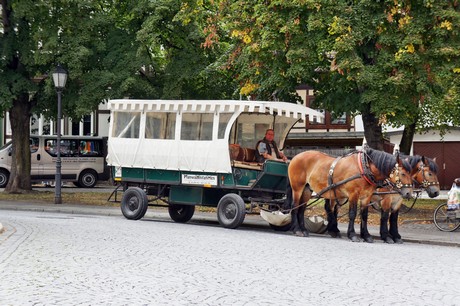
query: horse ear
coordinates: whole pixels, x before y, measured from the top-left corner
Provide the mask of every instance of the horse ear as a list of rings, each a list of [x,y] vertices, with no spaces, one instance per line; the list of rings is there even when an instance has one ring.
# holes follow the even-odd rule
[[[401,167],[403,166],[403,161],[399,156],[399,155],[398,153],[396,157],[397,159],[397,165]]]
[[[422,158],[421,159],[424,165],[427,165],[427,161],[425,157],[426,156],[422,156]]]

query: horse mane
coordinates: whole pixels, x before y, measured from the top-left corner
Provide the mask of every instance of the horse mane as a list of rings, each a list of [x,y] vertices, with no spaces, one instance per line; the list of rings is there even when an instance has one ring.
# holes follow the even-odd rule
[[[407,159],[410,164],[411,168],[412,168],[416,167],[419,162],[422,161],[423,157],[419,155],[412,156],[408,155],[402,155],[403,159],[405,160]],[[436,174],[438,173],[438,167],[436,163],[435,163],[433,159],[425,157],[425,159],[428,163],[427,167],[428,166],[430,170]]]
[[[434,160],[430,158],[426,157],[425,156],[425,160],[429,161],[428,162],[429,169],[435,173],[436,175],[438,172],[438,166]]]
[[[418,155],[413,156],[409,155],[400,155],[403,159],[408,161],[412,169],[414,169],[417,165],[422,159],[422,156]]]
[[[396,156],[382,151],[376,150],[369,148],[368,147],[365,151],[366,154],[379,171],[384,174],[390,174],[397,162]],[[412,168],[410,164],[407,160],[400,159],[403,161],[403,167],[406,171],[410,172]]]

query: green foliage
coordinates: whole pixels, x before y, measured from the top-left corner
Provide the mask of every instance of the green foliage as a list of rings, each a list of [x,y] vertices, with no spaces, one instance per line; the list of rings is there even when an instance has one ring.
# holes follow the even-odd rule
[[[105,99],[124,97],[143,98],[234,98],[240,95],[253,95],[260,99],[277,99],[293,101],[299,98],[294,94],[296,85],[308,84],[316,88],[316,105],[339,114],[344,112],[359,113],[369,109],[383,122],[397,126],[420,122],[427,126],[443,129],[448,122],[458,124],[459,102],[459,4],[455,1],[418,1],[370,0],[356,1],[302,0],[287,1],[165,0],[128,2],[119,0],[59,0],[55,1],[7,0],[2,9],[10,13],[3,22],[3,31],[0,36],[0,110],[8,110],[16,98],[25,92],[31,94],[31,112],[42,113],[49,117],[56,117],[56,93],[48,76],[58,62],[69,70],[69,80],[63,95],[64,114],[75,119],[81,118]]]
[[[231,75],[214,64],[222,52],[223,48],[205,49],[201,45],[205,37],[199,21],[191,20],[186,25],[174,17],[179,13],[181,1],[170,0],[129,2],[117,0],[79,1],[66,0],[54,1],[10,0],[12,11],[10,23],[20,31],[9,31],[10,35],[0,35],[1,44],[0,107],[7,111],[12,105],[12,101],[22,92],[35,93],[31,98],[32,112],[41,113],[50,119],[56,116],[56,92],[49,76],[57,63],[61,63],[69,72],[68,82],[63,92],[63,115],[78,119],[95,109],[100,102],[106,99],[127,97],[138,98],[229,98],[233,92]],[[17,53],[20,68],[11,67]]]
[[[149,1],[141,2],[137,7],[137,12],[144,16],[142,27],[137,34],[137,39],[154,51],[151,56],[162,59],[162,67],[163,73],[159,76],[162,84],[161,98],[168,99],[207,99],[214,98],[219,99],[231,97],[234,90],[233,81],[228,73],[217,65],[220,54],[225,51],[225,44],[217,48],[208,49],[203,47],[204,37],[203,22],[195,16],[189,16],[185,19],[181,9],[182,1],[168,0],[160,0],[153,2]]]
[[[458,105],[458,84],[460,45],[459,35],[460,4],[456,1],[409,1],[395,0],[333,1],[328,0],[266,1],[191,1],[187,2],[191,12],[205,14],[211,10],[220,19],[211,22],[218,25],[220,30],[231,38],[231,51],[228,55],[228,69],[234,72],[240,84],[240,92],[247,95],[255,95],[260,99],[277,97],[285,100],[292,99],[290,95],[298,84],[308,84],[314,87],[317,106],[325,108],[338,114],[345,112],[362,113],[369,109],[383,123],[399,126],[417,122],[420,130],[430,123],[429,127],[444,128],[448,122],[458,123]]]
[[[30,156],[27,145],[27,137],[30,114],[39,113],[48,118],[56,118],[57,112],[56,93],[50,76],[58,62],[67,69],[69,74],[66,86],[62,93],[63,115],[77,121],[97,108],[102,101],[113,98],[157,98],[180,99],[229,98],[234,92],[232,75],[215,64],[226,47],[206,49],[201,46],[204,36],[203,23],[192,19],[186,24],[176,18],[181,9],[181,1],[167,0],[129,2],[122,0],[5,0],[1,2],[0,55],[0,112],[8,111],[12,114],[24,114],[15,118],[15,123],[12,127],[13,148],[18,147],[13,153],[17,156]],[[13,169],[8,190],[31,188],[16,178],[30,176],[29,165],[16,165],[21,172],[16,175]]]

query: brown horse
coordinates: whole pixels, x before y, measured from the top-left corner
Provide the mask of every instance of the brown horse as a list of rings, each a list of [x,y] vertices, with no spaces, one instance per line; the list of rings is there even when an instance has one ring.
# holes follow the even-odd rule
[[[384,152],[371,149],[367,149],[341,157],[335,158],[318,151],[306,151],[295,156],[291,161],[288,168],[289,185],[287,195],[287,201],[292,204],[292,228],[295,235],[300,236],[308,236],[308,231],[305,226],[304,215],[305,208],[312,195],[313,191],[320,197],[330,200],[332,211],[337,206],[349,201],[349,224],[347,234],[349,239],[353,241],[360,241],[355,232],[354,225],[358,204],[362,208],[369,203],[372,196],[377,187],[382,186],[388,181],[398,186],[403,197],[408,198],[412,195],[412,182],[409,173],[410,169],[409,165],[403,166],[403,162],[400,158]],[[361,235],[367,242],[372,242],[372,238],[367,229],[367,218],[363,219],[362,213]]]
[[[381,208],[380,231],[380,236],[383,241],[387,243],[403,243],[398,228],[398,220],[399,212],[403,199],[399,193],[388,193],[392,191],[386,187],[381,189],[377,189],[377,193],[371,199],[372,202],[380,203]],[[438,168],[435,160],[430,159],[423,156],[416,155],[407,157],[412,169],[410,174],[415,184],[426,190],[430,198],[433,198],[438,196],[440,192],[440,188],[437,176]],[[389,222],[389,230],[388,227],[388,220]],[[378,194],[383,192],[385,194]]]

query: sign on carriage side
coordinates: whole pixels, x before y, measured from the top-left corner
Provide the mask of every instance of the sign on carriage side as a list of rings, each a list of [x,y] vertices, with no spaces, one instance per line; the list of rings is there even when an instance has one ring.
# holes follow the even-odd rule
[[[217,175],[196,174],[182,174],[182,183],[184,184],[197,185],[204,185],[217,186]]]

